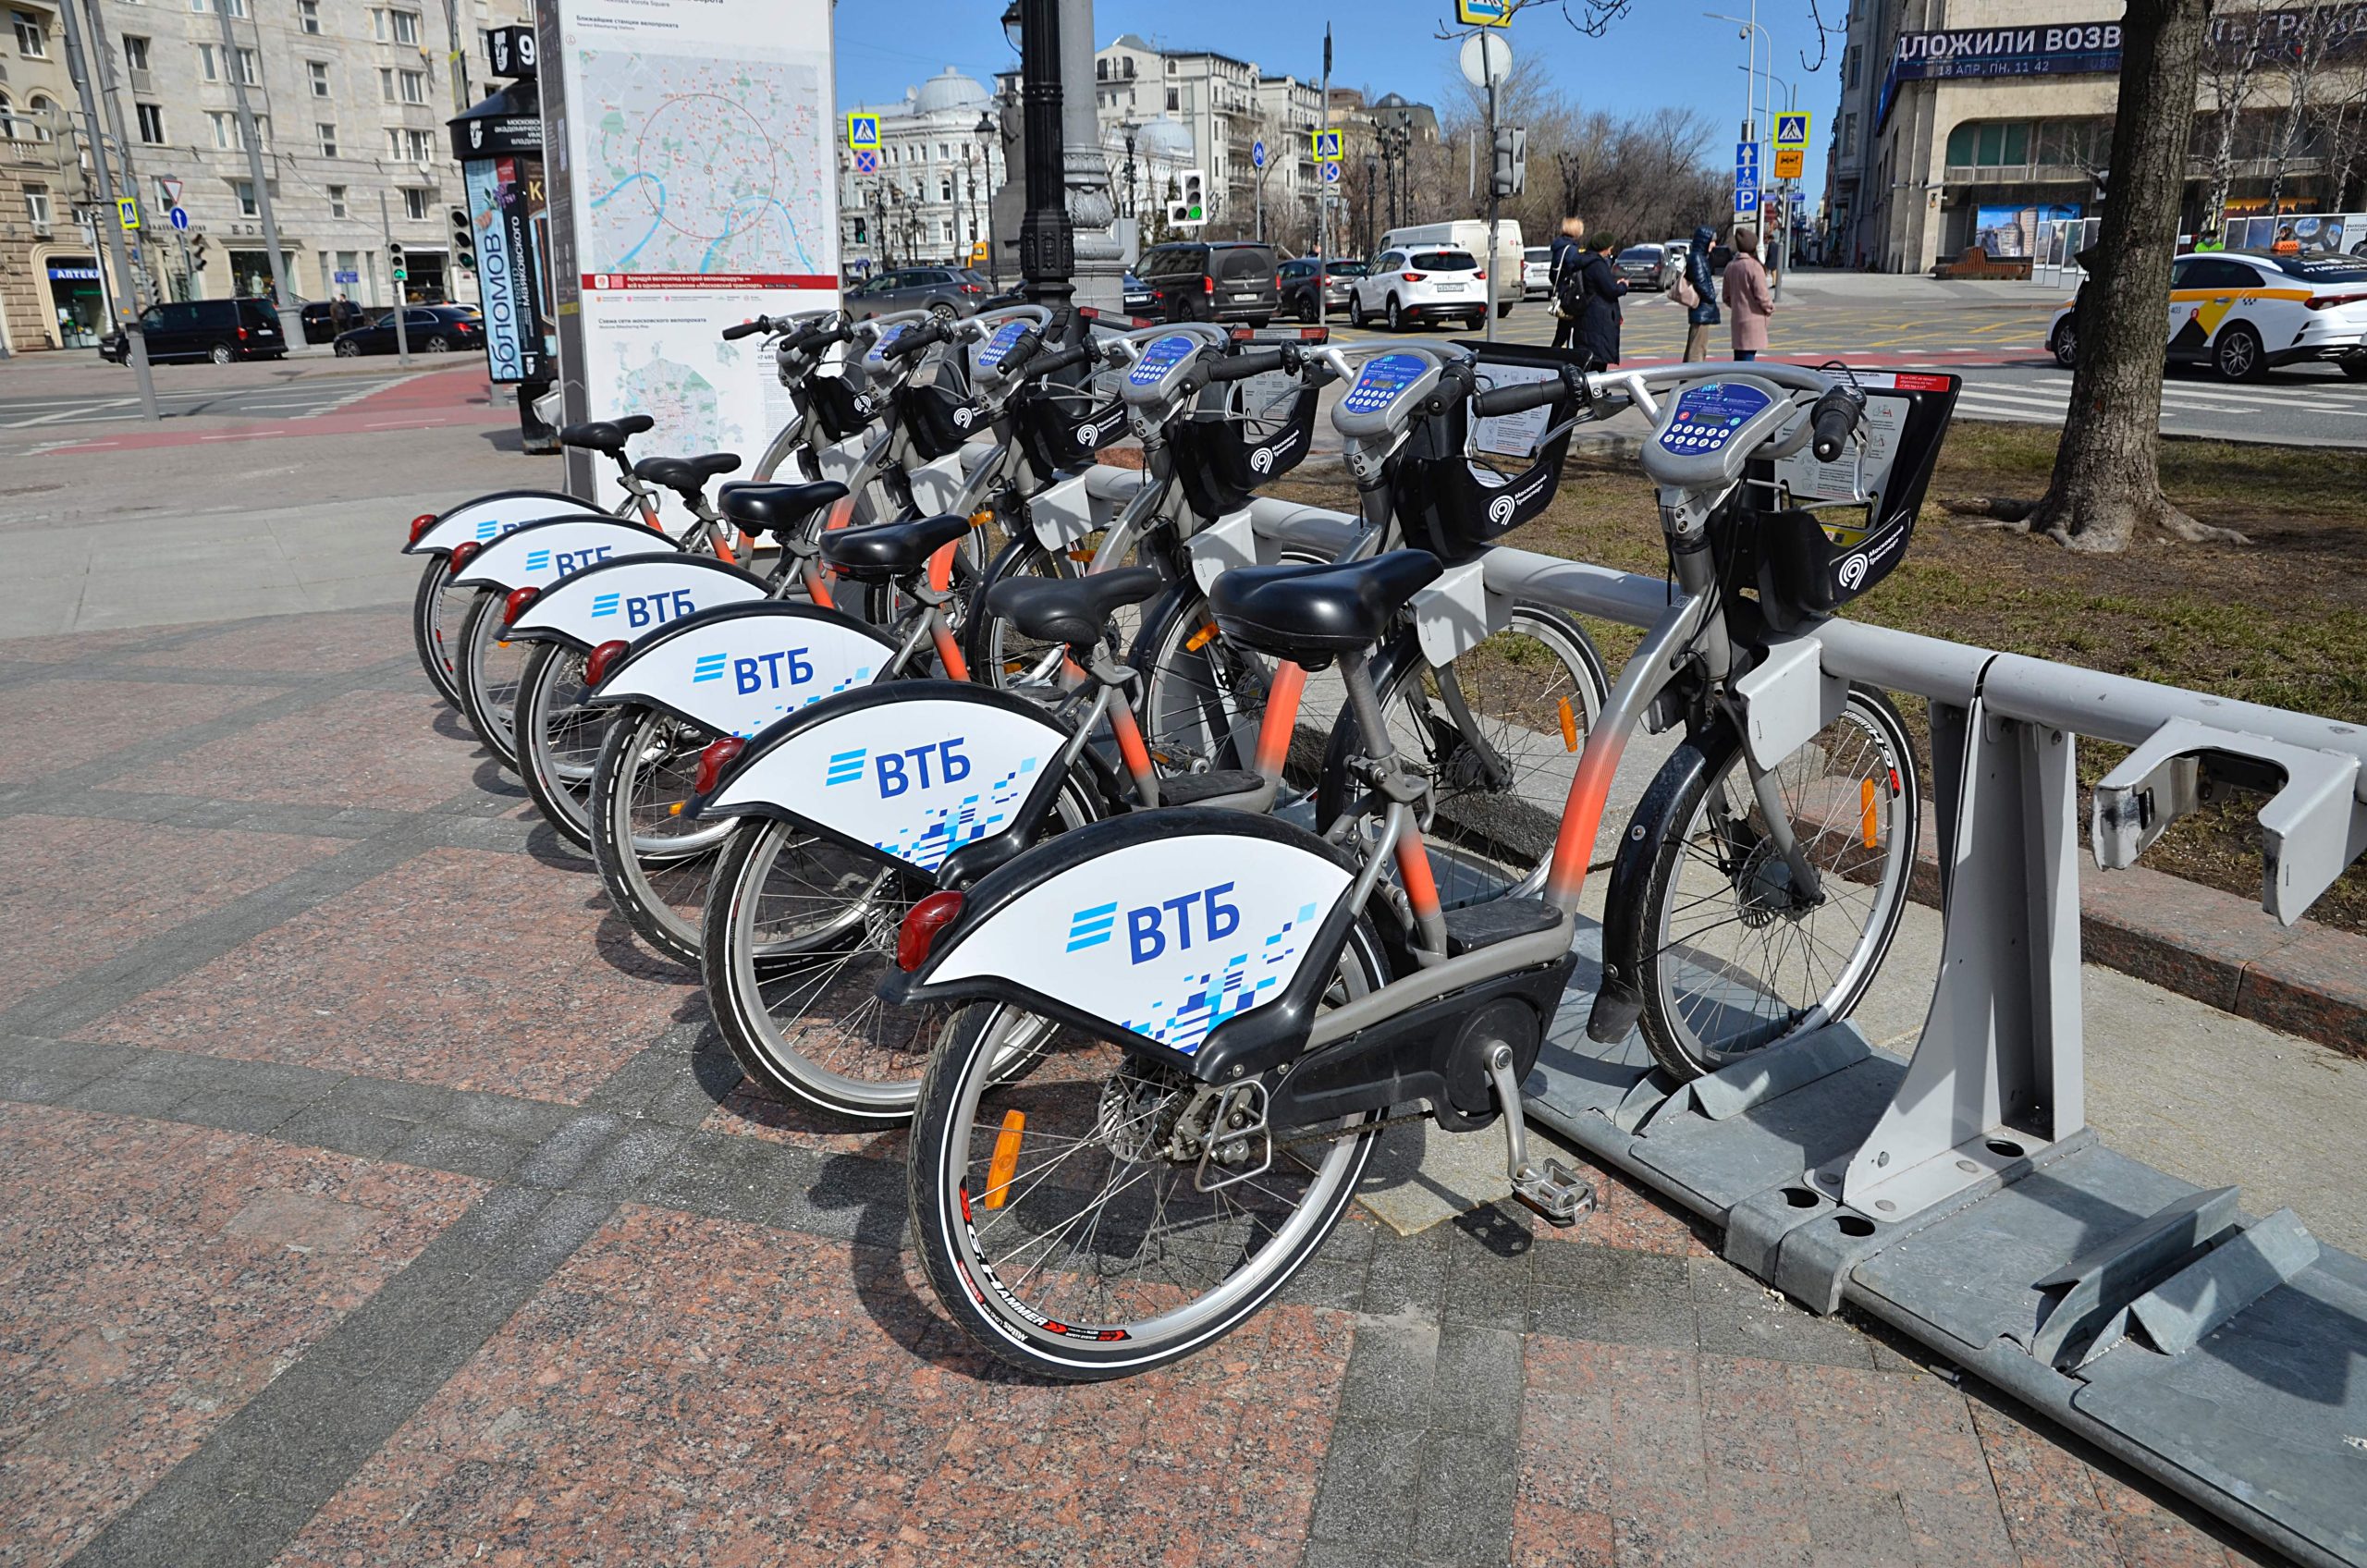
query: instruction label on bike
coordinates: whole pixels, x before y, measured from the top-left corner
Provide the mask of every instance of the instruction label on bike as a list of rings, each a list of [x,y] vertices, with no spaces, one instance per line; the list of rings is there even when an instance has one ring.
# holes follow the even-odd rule
[[[1012,826],[1067,738],[1049,720],[988,702],[942,697],[915,697],[862,706],[814,721],[775,742],[743,764],[709,809],[719,813],[754,803],[770,805],[924,871],[933,870],[950,851]]]
[[[556,637],[588,650],[609,641],[633,642],[699,612],[720,606],[762,601],[767,594],[764,584],[739,571],[702,557],[680,555],[637,558],[597,567],[568,578],[538,596],[511,627],[517,637]]]
[[[1524,460],[1535,455],[1555,410],[1550,406],[1478,419],[1472,424],[1471,444],[1473,451]],[[1490,387],[1527,385],[1559,378],[1559,367],[1490,362],[1484,365],[1484,383]]]
[[[1353,414],[1375,413],[1383,410],[1432,367],[1430,361],[1411,353],[1390,353],[1366,361],[1343,400],[1343,409]]]
[[[650,634],[608,678],[593,699],[603,704],[638,702],[666,709],[714,733],[751,738],[767,726],[825,697],[869,684],[892,655],[893,646],[844,617],[802,606],[770,605],[764,610],[693,623],[676,631]]]
[[[456,584],[512,590],[526,587],[543,588],[599,563],[635,557],[679,553],[674,542],[652,529],[612,520],[583,519],[538,522],[521,527],[484,548],[454,579]]]
[[[447,554],[465,543],[486,544],[529,523],[566,518],[599,516],[597,509],[585,502],[558,496],[528,495],[489,497],[464,505],[441,519],[404,549],[406,554]]]
[[[998,975],[1186,1054],[1195,1053],[1218,1023],[1281,998],[1309,954],[1309,944],[1350,883],[1349,874],[1327,857],[1274,839],[1213,831],[1182,834],[1124,847],[1055,876],[1019,897],[959,943],[927,976],[931,982]]]
[[[1659,439],[1662,447],[1674,453],[1688,457],[1711,455],[1722,450],[1746,421],[1768,408],[1774,399],[1757,387],[1738,383],[1711,383],[1691,387],[1679,398],[1674,413]]]
[[[1895,377],[1887,373],[1858,373],[1858,378],[1866,395],[1865,415],[1861,429],[1865,441],[1860,491],[1860,464],[1856,448],[1846,450],[1834,463],[1820,463],[1807,448],[1774,464],[1775,477],[1796,501],[1834,501],[1875,500],[1883,493],[1897,455],[1902,427],[1912,400],[1895,387]],[[1835,538],[1835,543],[1856,544],[1864,529],[1829,525],[1828,533],[1852,535]]]

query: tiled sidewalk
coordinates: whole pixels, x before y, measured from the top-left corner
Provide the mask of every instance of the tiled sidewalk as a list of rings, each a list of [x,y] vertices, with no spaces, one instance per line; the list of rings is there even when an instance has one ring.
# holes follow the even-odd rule
[[[893,1563],[2224,1563],[2246,1551],[1884,1337],[1801,1314],[1713,1257],[1679,1216],[1605,1176],[1603,1210],[1567,1233],[1489,1207],[1408,1239],[1356,1213],[1282,1305],[1182,1367],[1111,1385],[1036,1387],[989,1366],[940,1317],[904,1254],[901,1137],[833,1125],[743,1085],[689,975],[636,947],[589,874],[424,691],[399,613],[351,613],[0,646],[0,904],[13,954],[0,992],[0,1564]]]

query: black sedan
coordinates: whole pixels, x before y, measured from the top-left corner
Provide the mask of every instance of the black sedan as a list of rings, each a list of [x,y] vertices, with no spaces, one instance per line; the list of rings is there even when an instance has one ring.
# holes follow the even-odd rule
[[[406,306],[403,325],[411,351],[434,353],[483,346],[484,339],[481,314],[475,308],[447,304]],[[340,357],[398,352],[395,313],[390,310],[374,323],[341,333],[334,340],[334,352]]]
[[[1122,294],[1123,309],[1131,315],[1147,319],[1152,315],[1157,304],[1157,294],[1129,269],[1122,275]]]

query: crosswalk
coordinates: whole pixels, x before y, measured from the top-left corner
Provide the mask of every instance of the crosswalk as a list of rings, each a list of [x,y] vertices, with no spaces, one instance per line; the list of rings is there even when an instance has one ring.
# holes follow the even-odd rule
[[[2367,383],[2296,373],[2249,385],[2201,385],[2180,378],[2165,381],[2162,396],[2162,428],[2172,434],[2207,434],[2273,439],[2321,439],[2349,446],[2367,442]],[[1994,371],[1967,367],[1956,413],[1963,418],[2060,424],[2067,416],[2072,382],[2070,374],[2002,366]]]

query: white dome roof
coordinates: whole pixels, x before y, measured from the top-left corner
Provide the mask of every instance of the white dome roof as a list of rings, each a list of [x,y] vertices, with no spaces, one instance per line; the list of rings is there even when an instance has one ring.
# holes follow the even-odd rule
[[[990,94],[978,81],[950,67],[913,91],[914,109],[920,114],[983,109],[990,101]]]
[[[1136,147],[1146,153],[1175,158],[1188,157],[1193,153],[1194,141],[1191,130],[1180,122],[1161,117],[1142,123],[1136,134]]]

